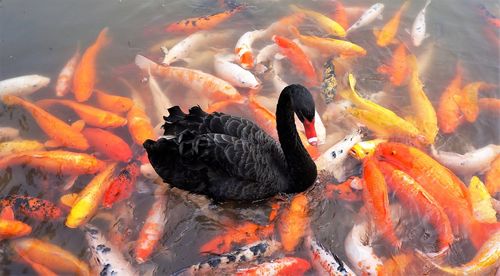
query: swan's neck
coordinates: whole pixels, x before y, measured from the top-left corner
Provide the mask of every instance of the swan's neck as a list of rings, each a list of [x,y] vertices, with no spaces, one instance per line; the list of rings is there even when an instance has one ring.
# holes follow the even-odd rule
[[[287,191],[284,191],[289,193],[302,192],[312,185],[317,175],[316,166],[303,145],[297,132],[295,124],[293,106],[293,101],[291,93],[285,90],[280,95],[278,102],[276,111],[277,129],[280,143],[286,159],[291,181]]]

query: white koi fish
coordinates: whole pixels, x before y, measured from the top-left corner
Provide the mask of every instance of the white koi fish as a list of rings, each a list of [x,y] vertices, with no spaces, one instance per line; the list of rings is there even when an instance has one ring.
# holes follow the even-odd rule
[[[7,95],[20,96],[26,96],[31,94],[48,85],[50,81],[50,78],[44,76],[38,75],[24,75],[26,76],[21,76],[0,81],[0,98]]]
[[[345,251],[350,263],[354,265],[354,269],[357,275],[380,275],[383,268],[383,263],[379,257],[375,254],[371,244],[371,236],[368,222],[364,222],[353,226],[353,227],[347,236],[345,242]]]
[[[332,253],[326,249],[324,247],[311,237],[308,237],[306,240],[307,247],[308,247],[312,262],[318,272],[321,271],[326,273],[326,275],[339,276],[352,276],[356,275],[347,265],[346,263],[341,260],[338,256]],[[323,276],[323,273],[319,274]]]
[[[425,20],[426,10],[428,6],[431,2],[431,0],[427,0],[424,6],[420,12],[419,12],[414,21],[412,26],[411,35],[412,41],[414,46],[418,47],[422,44],[423,40],[429,36],[426,32],[426,22]]]
[[[155,112],[157,121],[155,122],[163,122],[163,114],[165,113],[166,109],[172,106],[174,106],[173,105],[170,100],[165,94],[156,80],[149,70],[148,71],[149,76],[148,83],[151,92],[154,105],[156,112]]]
[[[216,74],[221,78],[227,81],[231,84],[237,87],[242,87],[247,88],[256,89],[260,87],[261,83],[250,71],[246,70],[238,65],[230,62],[231,56],[223,54],[217,54],[214,58],[214,67]]]
[[[61,97],[65,96],[70,90],[72,83],[73,76],[77,65],[80,58],[80,46],[78,45],[76,50],[72,57],[68,61],[61,71],[59,75],[57,80],[55,89],[56,93],[56,96]]]
[[[279,53],[279,46],[273,43],[266,46],[261,49],[257,55],[255,61],[255,69],[257,73],[264,73],[266,70],[267,72],[267,68],[264,64],[269,62],[273,60],[276,54]]]
[[[353,31],[369,24],[375,20],[375,19],[380,18],[385,6],[381,3],[376,3],[363,13],[359,19],[350,27],[346,30],[346,33],[349,33]]]
[[[489,168],[490,164],[496,157],[500,152],[500,145],[491,144],[476,150],[468,152],[464,154],[460,154],[453,152],[438,151],[432,145],[431,152],[434,158],[457,174],[464,176],[470,176],[479,174],[485,171]]]

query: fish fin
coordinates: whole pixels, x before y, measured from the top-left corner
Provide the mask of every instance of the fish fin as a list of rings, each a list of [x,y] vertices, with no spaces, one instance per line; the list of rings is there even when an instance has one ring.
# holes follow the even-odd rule
[[[55,148],[60,147],[63,145],[59,142],[54,140],[49,140],[44,143],[44,145],[45,147],[50,148]]]
[[[149,70],[147,69],[153,66],[158,66],[155,62],[149,59],[144,56],[140,55],[136,55],[135,59],[135,63],[140,69],[145,70]]]
[[[74,204],[78,198],[78,194],[76,193],[68,193],[70,194],[66,194],[62,196],[61,196],[59,201],[65,206],[72,208]]]
[[[98,36],[96,40],[96,44],[102,47],[108,44],[111,40],[108,35],[109,28],[107,27],[106,27],[102,29]]]
[[[256,64],[254,68],[256,73],[258,74],[262,74],[266,72],[269,68],[268,69],[265,65],[261,64]]]
[[[388,65],[384,64],[381,65],[377,68],[377,72],[381,74],[389,74],[390,72],[390,67]]]
[[[287,57],[283,55],[284,54],[278,53],[276,54],[275,54],[274,58],[277,60],[281,60]]]
[[[301,35],[298,29],[296,29],[298,28],[292,25],[291,24],[288,28],[291,34],[296,37],[299,38]]]
[[[76,131],[79,132],[81,132],[85,126],[85,122],[83,120],[80,120],[76,121],[71,124],[71,128]]]
[[[480,222],[474,218],[469,224],[469,238],[472,242],[476,249],[478,249],[494,234],[500,230],[500,222],[490,223]]]
[[[78,177],[78,175],[73,175],[75,176],[69,176],[66,181],[66,183],[63,188],[63,191],[67,191],[73,187]]]
[[[0,218],[6,220],[15,220],[14,212],[11,206],[5,206],[0,213]]]

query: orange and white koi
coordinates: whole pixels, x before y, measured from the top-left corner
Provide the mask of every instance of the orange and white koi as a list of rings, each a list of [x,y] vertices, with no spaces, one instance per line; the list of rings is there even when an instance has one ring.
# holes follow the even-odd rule
[[[60,104],[72,109],[86,124],[97,127],[104,128],[113,128],[120,127],[126,125],[127,121],[126,119],[120,116],[110,112],[88,105],[75,102],[70,100],[57,99],[45,99],[37,102],[38,105],[45,107],[51,106],[55,104]]]
[[[190,69],[186,68],[169,66],[169,67],[160,66],[151,60],[138,54],[135,59],[136,65],[144,71],[151,70],[152,73],[180,83],[193,90],[197,91],[201,91],[208,94],[211,99],[220,100],[243,100],[243,97],[232,85],[225,81],[212,75],[205,73],[199,70]]]
[[[132,161],[119,172],[117,176],[112,179],[110,184],[104,195],[103,206],[107,208],[111,208],[113,204],[117,203],[130,197],[134,189],[135,184],[140,172],[139,169],[139,163],[135,161]]]
[[[153,127],[149,118],[146,114],[142,109],[135,105],[134,105],[127,114],[128,129],[133,141],[138,145],[142,146],[143,143],[148,139],[155,139],[156,135]]]
[[[242,275],[251,276],[268,276],[289,275],[293,275],[300,276],[310,269],[310,263],[306,260],[300,258],[294,257],[285,257],[273,260],[269,262],[264,262],[259,264],[254,267],[247,268],[243,269],[238,269],[235,275],[242,276]]]
[[[490,165],[500,153],[500,145],[491,144],[486,146],[464,154],[460,154],[453,152],[438,151],[433,147],[431,147],[431,152],[433,157],[442,164],[456,173],[456,174],[464,176],[471,176],[485,172],[490,166]]]
[[[355,30],[365,26],[373,22],[375,19],[380,18],[385,6],[381,3],[376,3],[366,10],[356,22],[346,30],[347,34]]]
[[[253,89],[257,89],[261,86],[261,82],[249,71],[231,62],[229,56],[222,54],[218,54],[214,56],[214,68],[217,75],[221,78],[227,81],[234,86]]]
[[[293,11],[302,13],[313,20],[317,24],[325,31],[329,34],[340,37],[345,37],[346,33],[345,29],[338,23],[330,18],[318,12],[312,10],[301,8],[295,5],[290,5],[290,7]]]
[[[346,263],[341,260],[336,254],[332,253],[325,248],[314,239],[310,236],[306,238],[306,242],[313,264],[318,272],[322,272],[332,276],[352,276],[356,275],[349,267]]]
[[[496,86],[488,83],[479,81],[480,82],[473,82],[466,85],[462,88],[461,94],[454,97],[460,110],[464,117],[468,122],[475,122],[479,114],[480,109],[479,104],[479,100],[478,96],[479,90],[484,89],[494,88]]]
[[[306,195],[302,194],[297,194],[291,200],[289,208],[285,210],[282,214],[278,223],[278,228],[280,235],[281,241],[283,245],[283,249],[287,252],[293,251],[301,241],[303,237],[307,235],[309,224],[309,218],[308,211],[309,201]]]
[[[383,262],[375,253],[371,245],[373,240],[369,223],[367,222],[361,222],[363,223],[355,224],[347,236],[344,243],[346,255],[353,267],[354,271],[359,275],[384,275]]]
[[[391,59],[390,64],[384,64],[378,67],[377,70],[378,73],[389,75],[389,79],[392,85],[396,87],[402,86],[408,78],[411,72],[411,67],[408,62],[406,47],[403,43],[400,43],[398,47],[394,51]]]
[[[96,60],[98,55],[105,46],[109,44],[110,40],[108,36],[108,28],[104,28],[99,34],[95,42],[91,46],[86,49],[81,58],[75,70],[73,77],[73,86],[72,90],[75,95],[75,99],[79,102],[83,102],[87,100],[91,97],[94,87],[96,80]]]
[[[28,217],[43,221],[46,220],[53,220],[57,219],[61,217],[62,213],[61,209],[56,205],[50,201],[33,197],[28,196],[14,195],[10,195],[0,199],[0,207],[4,208],[9,207],[16,211],[17,211]]]
[[[96,96],[97,105],[101,108],[108,111],[119,114],[125,113],[125,112],[129,111],[133,104],[134,104],[132,100],[128,98],[111,94],[102,90],[97,89],[96,88],[94,92]]]
[[[85,224],[93,217],[102,201],[104,194],[111,183],[110,180],[116,166],[116,163],[111,163],[101,172],[97,175],[88,183],[86,187],[79,192],[78,197],[75,201],[65,221],[65,225],[70,228],[76,228]]]
[[[89,145],[84,136],[80,132],[83,127],[82,122],[77,122],[70,126],[64,122],[34,104],[15,96],[7,96],[3,97],[3,103],[9,106],[16,105],[22,106],[24,108],[31,114],[40,127],[52,140],[46,143],[47,146],[53,146],[60,145],[81,150],[85,150],[88,149]]]
[[[254,41],[262,38],[267,35],[266,30],[253,30],[255,31],[250,31],[243,34],[238,40],[235,47],[235,54],[238,55],[241,66],[245,69],[252,69],[254,66],[254,61],[252,49],[252,45]]]
[[[456,96],[461,94],[461,87],[463,75],[463,70],[459,63],[457,66],[455,76],[445,89],[440,98],[437,110],[438,122],[439,127],[442,132],[447,134],[454,132],[457,128],[464,120],[463,114],[462,114],[455,98]]]
[[[303,74],[311,85],[314,85],[318,83],[316,72],[312,63],[308,56],[304,52],[297,44],[290,40],[284,37],[276,35],[272,37],[273,40],[280,48],[281,53],[287,57],[291,62],[294,66],[297,71]]]
[[[481,112],[490,112],[493,114],[495,114],[500,115],[500,99],[492,98],[480,98],[478,104],[479,104],[479,108]]]
[[[27,96],[35,92],[48,85],[50,81],[50,78],[44,76],[38,75],[26,75],[24,76],[7,79],[0,81],[0,98],[7,95],[20,96]]]
[[[150,209],[143,225],[139,233],[134,250],[135,258],[138,263],[142,263],[148,260],[155,249],[164,232],[167,219],[167,195],[165,194],[166,190],[165,186],[160,186],[155,192],[155,197],[154,202]]]
[[[296,27],[290,25],[290,31],[293,35],[299,39],[301,43],[318,50],[318,51],[327,56],[338,55],[351,57],[356,56],[365,56],[367,53],[365,49],[358,45],[348,41],[336,39],[302,35]]]
[[[104,154],[107,157],[113,160],[123,162],[129,162],[132,157],[132,151],[127,143],[123,139],[116,135],[108,131],[102,129],[96,128],[85,128],[82,132],[88,141],[91,146],[97,151]]]
[[[470,194],[472,207],[475,218],[479,221],[493,223],[497,222],[496,213],[495,209],[493,208],[492,199],[491,195],[488,192],[484,184],[477,176],[473,176],[470,181],[468,189]]]
[[[414,47],[418,47],[422,44],[423,40],[429,36],[426,32],[426,19],[425,21],[426,11],[427,7],[429,6],[432,0],[427,0],[424,6],[419,12],[415,18],[415,19],[412,26],[411,32],[411,36]]]
[[[485,176],[485,183],[490,195],[495,195],[500,192],[500,181],[497,180],[500,179],[500,155],[498,155],[495,159],[491,164],[489,169]]]
[[[44,145],[41,143],[35,140],[14,140],[12,141],[1,142],[0,145],[0,157],[6,156],[7,155],[21,152],[32,151],[41,151],[45,149]]]
[[[74,73],[77,65],[80,58],[80,46],[78,45],[76,50],[72,57],[68,61],[62,69],[59,75],[57,80],[55,89],[57,97],[62,97],[68,94],[70,91]]]
[[[384,26],[380,31],[376,31],[374,32],[377,39],[376,42],[378,46],[383,47],[387,46],[388,44],[392,42],[396,35],[397,34],[401,18],[402,15],[408,7],[410,2],[411,1],[406,1],[399,9],[394,15]]]
[[[66,274],[64,273],[74,274],[82,276],[87,276],[91,275],[88,265],[81,261],[70,252],[56,245],[32,238],[25,238],[11,241],[10,245],[18,255],[28,259],[35,263],[39,264],[55,272]]]
[[[0,126],[0,141],[8,141],[13,140],[19,137],[19,130],[15,128],[10,127],[6,127]]]
[[[37,168],[50,173],[59,174],[68,174],[72,175],[89,174],[93,174],[100,171],[104,168],[104,162],[97,159],[93,156],[82,153],[63,151],[33,151],[17,153],[0,158],[0,168],[3,169],[10,166],[22,165],[26,165]]]
[[[210,15],[190,18],[184,19],[177,22],[172,23],[165,27],[165,32],[184,33],[191,33],[202,30],[206,30],[211,29],[222,23],[230,18],[239,12],[244,9],[243,4],[232,9]]]

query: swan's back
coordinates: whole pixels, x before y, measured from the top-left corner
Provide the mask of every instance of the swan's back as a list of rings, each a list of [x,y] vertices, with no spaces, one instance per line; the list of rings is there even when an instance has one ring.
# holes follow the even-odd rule
[[[209,114],[197,106],[190,109],[187,115],[179,107],[175,106],[169,109],[169,116],[165,117],[164,132],[165,137],[157,141],[147,140],[144,144],[148,154],[151,164],[163,180],[173,186],[196,193],[207,195],[218,200],[251,200],[265,198],[286,190],[289,180],[286,163],[281,147],[276,141],[251,121],[238,117],[216,112]]]

